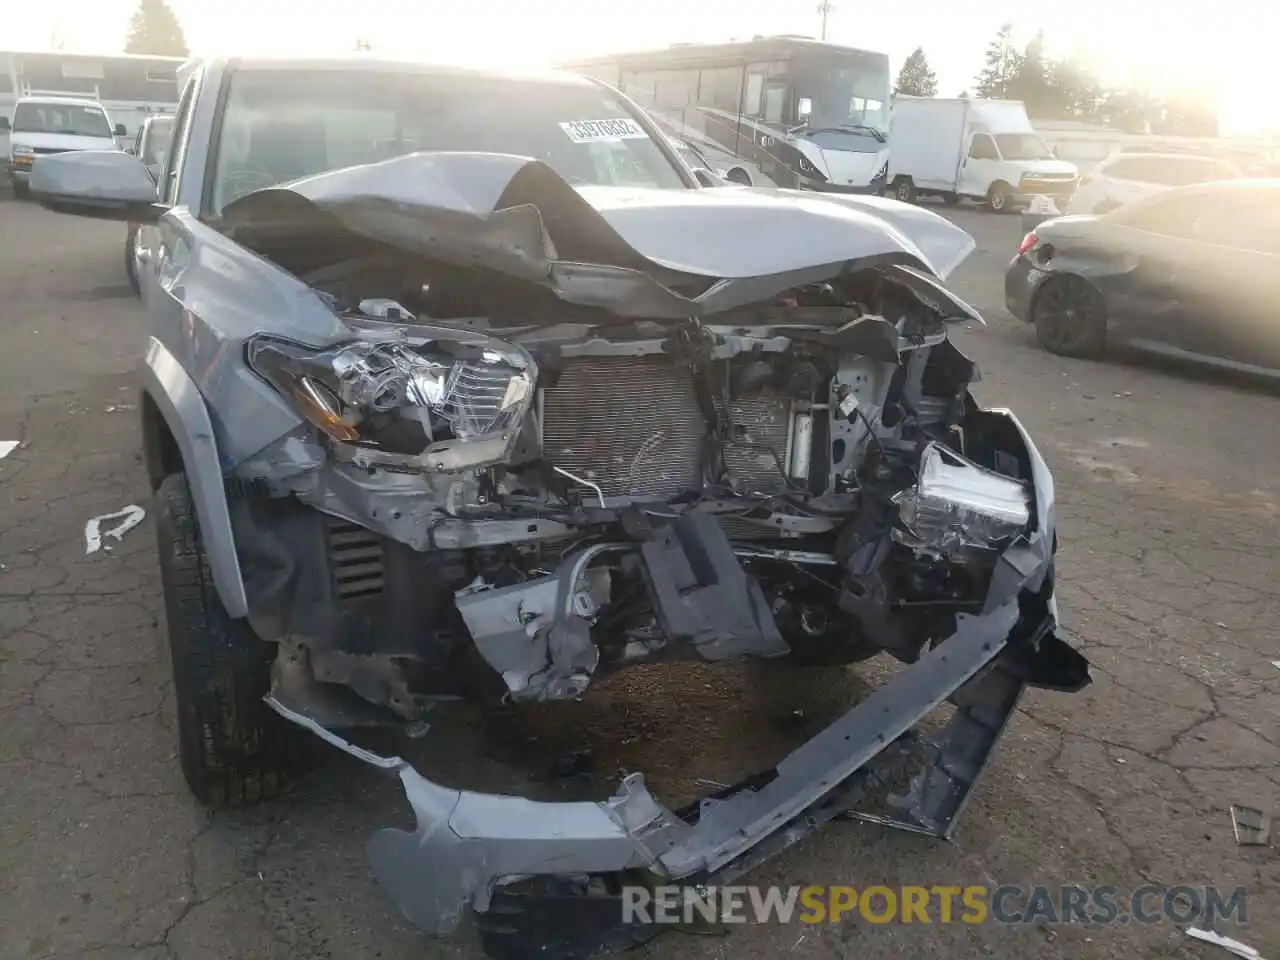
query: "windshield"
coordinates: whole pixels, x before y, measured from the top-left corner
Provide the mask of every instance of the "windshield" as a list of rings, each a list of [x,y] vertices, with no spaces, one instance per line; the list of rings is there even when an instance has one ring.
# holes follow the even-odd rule
[[[295,71],[247,71],[232,75],[217,151],[212,208],[216,216],[229,201],[254,190],[335,169],[365,164],[420,151],[496,152],[531,157],[547,163],[570,184],[687,188],[679,170],[618,99],[603,89],[574,82],[535,81],[465,75],[355,70],[309,72]]]
[[[1021,134],[996,134],[995,137],[1001,157],[1005,160],[1036,160],[1053,159],[1054,155],[1048,146],[1037,136],[1033,134],[1019,133]]]
[[[60,103],[23,102],[16,105],[11,130],[16,133],[44,133],[106,138],[112,138],[112,131],[105,113],[100,107]]]
[[[791,64],[797,100],[810,100],[811,111],[807,121],[808,136],[823,139],[823,149],[840,149],[877,153],[882,147],[889,123],[890,80],[888,58],[884,54],[869,52],[845,53],[795,57]]]

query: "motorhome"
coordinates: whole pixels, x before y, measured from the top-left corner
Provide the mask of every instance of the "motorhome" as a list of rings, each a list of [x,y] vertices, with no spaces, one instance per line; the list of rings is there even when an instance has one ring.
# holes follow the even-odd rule
[[[662,50],[615,55],[563,64],[564,68],[596,78],[620,90],[646,110],[670,135],[702,148],[728,154],[737,161],[724,165],[727,179],[745,184],[769,184],[831,192],[878,193],[884,186],[888,160],[888,129],[891,80],[887,55],[790,35],[716,44],[677,44]]]
[[[941,196],[950,205],[965,199],[977,200],[996,213],[1023,208],[1036,196],[1047,196],[1061,208],[1077,187],[1078,171],[1072,163],[1057,158],[1051,149],[1034,130],[1021,101],[923,98],[899,96],[894,101],[890,131],[889,187],[898,199],[908,202],[927,195]]]

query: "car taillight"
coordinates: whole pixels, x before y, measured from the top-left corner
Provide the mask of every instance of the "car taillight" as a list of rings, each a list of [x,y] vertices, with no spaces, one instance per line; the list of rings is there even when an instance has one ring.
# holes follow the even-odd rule
[[[1018,255],[1024,255],[1038,243],[1038,238],[1034,231],[1025,235],[1018,248]]]

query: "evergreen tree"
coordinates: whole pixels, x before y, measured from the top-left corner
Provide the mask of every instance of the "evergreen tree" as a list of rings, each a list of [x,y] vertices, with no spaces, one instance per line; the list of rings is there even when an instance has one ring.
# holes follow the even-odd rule
[[[929,65],[923,49],[918,46],[909,56],[902,66],[895,85],[894,93],[911,96],[930,97],[936,96],[938,87],[936,75]]]
[[[1008,96],[1010,84],[1017,75],[1020,67],[1021,56],[1012,44],[1012,23],[1005,23],[1000,28],[995,39],[989,44],[985,56],[985,66],[976,79],[976,92],[979,97],[1000,99]]]
[[[180,23],[165,0],[139,0],[139,4],[130,21],[125,46],[125,53],[161,56],[187,56],[188,50]]]

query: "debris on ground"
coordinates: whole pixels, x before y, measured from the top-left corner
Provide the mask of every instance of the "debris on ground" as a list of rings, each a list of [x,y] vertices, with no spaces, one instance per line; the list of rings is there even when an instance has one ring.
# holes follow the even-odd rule
[[[1266,845],[1269,839],[1271,826],[1271,815],[1259,809],[1238,804],[1231,804],[1230,809],[1234,836],[1238,845]]]
[[[115,512],[92,518],[85,525],[86,556],[103,548],[103,538],[110,538],[120,541],[125,534],[140,524],[145,517],[145,510],[139,505],[129,505]],[[119,521],[114,525],[103,531],[103,524],[112,521]],[[108,545],[104,548],[109,552],[112,546]]]
[[[1218,946],[1236,956],[1248,960],[1264,960],[1258,950],[1232,938],[1224,936],[1213,931],[1208,931],[1193,927],[1187,927],[1184,932],[1189,936],[1195,939]]]

